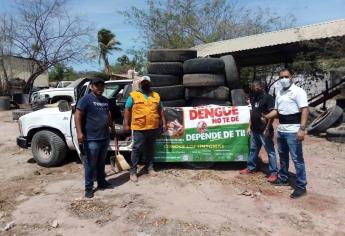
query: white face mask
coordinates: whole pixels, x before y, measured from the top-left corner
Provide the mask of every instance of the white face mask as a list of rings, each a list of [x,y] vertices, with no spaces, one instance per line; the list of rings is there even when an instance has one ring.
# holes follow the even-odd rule
[[[279,80],[280,86],[284,89],[288,88],[291,84],[291,80],[287,78],[283,78]]]

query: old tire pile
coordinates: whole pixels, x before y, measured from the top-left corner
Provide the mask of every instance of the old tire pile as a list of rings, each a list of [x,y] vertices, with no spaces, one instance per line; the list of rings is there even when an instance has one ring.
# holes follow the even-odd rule
[[[316,118],[313,121],[308,127],[308,133],[313,134],[317,134],[326,132],[329,128],[336,126],[342,121],[343,111],[339,106],[334,106],[324,112]]]
[[[345,143],[345,123],[344,123],[340,125],[340,126],[332,128],[327,129],[326,134],[327,134],[326,136],[327,140],[335,142]]]
[[[182,83],[183,69],[183,62],[196,57],[197,53],[195,50],[183,49],[153,49],[148,51],[148,60],[149,62],[147,68],[148,75],[151,79],[152,90],[159,93],[164,107],[181,107],[186,105],[185,96],[185,88]]]
[[[187,88],[186,92],[186,96],[188,105],[193,106],[206,105],[210,104],[221,105],[230,105],[229,100],[229,96],[230,92],[229,88],[225,86],[226,84],[224,71],[225,69],[225,65],[223,60],[218,58],[197,58],[195,59],[191,59],[184,62],[183,67],[184,74],[183,77],[183,85]]]

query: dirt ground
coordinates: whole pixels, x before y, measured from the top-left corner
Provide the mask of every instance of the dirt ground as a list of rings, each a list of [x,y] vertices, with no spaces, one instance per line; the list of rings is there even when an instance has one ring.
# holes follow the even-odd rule
[[[0,235],[173,235],[332,235],[336,236],[345,235],[345,145],[328,142],[325,138],[307,137],[304,148],[308,180],[308,195],[298,200],[290,200],[291,187],[274,187],[267,183],[264,173],[259,172],[249,176],[240,176],[238,172],[244,165],[232,164],[218,164],[210,169],[198,170],[185,168],[181,165],[162,164],[158,166],[158,177],[139,176],[139,183],[128,182],[128,173],[113,174],[107,164],[107,178],[111,184],[111,189],[96,192],[94,200],[83,199],[83,175],[82,166],[74,156],[61,167],[53,168],[42,168],[33,161],[31,151],[18,148],[15,142],[18,132],[17,123],[11,120],[10,112],[0,112]],[[11,229],[3,231],[6,226]],[[294,172],[292,163],[290,169]]]

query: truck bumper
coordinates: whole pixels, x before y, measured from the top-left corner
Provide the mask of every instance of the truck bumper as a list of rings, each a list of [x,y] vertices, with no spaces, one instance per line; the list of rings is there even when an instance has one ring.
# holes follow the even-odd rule
[[[26,149],[30,146],[28,141],[26,137],[22,136],[18,136],[20,137],[17,137],[17,141],[16,141],[18,146],[22,148],[25,148]]]

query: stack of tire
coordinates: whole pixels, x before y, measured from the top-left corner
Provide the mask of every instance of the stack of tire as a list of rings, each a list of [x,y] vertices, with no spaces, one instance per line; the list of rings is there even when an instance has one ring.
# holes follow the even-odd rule
[[[148,64],[147,69],[148,75],[151,79],[152,90],[159,93],[164,107],[179,107],[186,106],[185,93],[185,88],[182,82],[183,70],[183,62],[192,58],[196,58],[197,54],[197,50],[183,49],[153,49],[148,51]]]
[[[230,92],[229,88],[225,86],[226,82],[224,71],[225,69],[225,65],[222,59],[216,58],[196,58],[184,62],[183,67],[184,74],[183,79],[183,85],[187,88],[186,92],[186,96],[188,105],[192,106],[196,106],[212,104],[219,105],[229,105],[230,95],[229,97]]]

